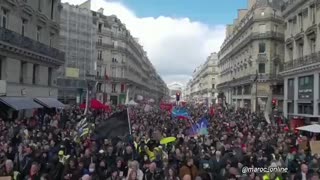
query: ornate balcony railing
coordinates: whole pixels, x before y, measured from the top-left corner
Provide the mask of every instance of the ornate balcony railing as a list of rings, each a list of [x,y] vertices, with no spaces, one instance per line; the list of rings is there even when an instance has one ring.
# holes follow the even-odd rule
[[[316,52],[318,53],[314,53],[310,55],[309,55],[293,60],[289,61],[284,63],[284,71],[286,71],[297,68],[301,67],[315,63],[316,63],[320,62],[320,52]]]
[[[220,56],[221,60],[219,62],[220,64],[230,57],[234,54],[240,52],[238,51],[242,49],[247,46],[248,46],[248,43],[253,41],[254,40],[269,39],[273,39],[277,40],[284,41],[285,35],[282,33],[272,31],[268,31],[264,33],[254,32],[248,35],[248,36],[238,43],[234,45],[234,49],[233,47],[232,50],[221,57]]]
[[[0,41],[2,41],[8,43],[17,47],[25,49],[41,54],[45,56],[48,56],[52,58],[60,61],[63,63],[65,60],[65,53],[57,49],[51,47],[42,43],[36,41],[30,38],[21,35],[17,33],[7,29],[0,27]]]

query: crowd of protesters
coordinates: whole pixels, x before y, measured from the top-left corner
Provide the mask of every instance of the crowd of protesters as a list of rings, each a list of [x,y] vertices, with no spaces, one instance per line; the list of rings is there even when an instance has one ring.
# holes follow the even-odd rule
[[[0,119],[0,176],[9,176],[14,180],[133,180],[227,180],[232,179],[249,180],[253,179],[274,180],[292,179],[297,180],[319,180],[320,160],[317,154],[311,155],[310,148],[299,149],[298,142],[300,134],[294,131],[287,130],[279,123],[274,122],[269,125],[262,116],[243,109],[235,110],[217,109],[213,116],[209,115],[206,106],[187,106],[192,120],[182,120],[173,118],[169,112],[162,110],[155,105],[152,110],[146,112],[142,106],[130,107],[130,117],[132,134],[121,138],[97,139],[90,135],[82,137],[79,142],[73,139],[79,130],[75,128],[77,123],[81,118],[83,111],[77,108],[71,108],[55,114],[35,114],[32,118],[11,120]],[[208,135],[189,135],[190,126],[204,116],[209,122]],[[243,167],[277,167],[282,168],[283,172],[242,172]],[[91,111],[88,119],[97,125],[102,122],[107,120],[108,114],[101,112]],[[176,137],[175,141],[162,145],[158,142],[165,137]],[[315,140],[320,137],[308,133],[307,138]]]

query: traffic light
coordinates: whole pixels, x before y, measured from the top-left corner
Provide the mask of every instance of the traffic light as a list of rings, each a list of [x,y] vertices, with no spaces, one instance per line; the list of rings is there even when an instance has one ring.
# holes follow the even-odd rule
[[[180,101],[180,93],[176,93],[176,101]]]
[[[272,109],[275,109],[277,105],[277,101],[278,100],[274,99],[272,101]]]

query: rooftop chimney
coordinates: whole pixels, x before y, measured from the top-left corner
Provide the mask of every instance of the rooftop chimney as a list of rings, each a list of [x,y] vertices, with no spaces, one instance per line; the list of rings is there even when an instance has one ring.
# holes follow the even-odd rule
[[[105,9],[101,8],[97,11],[102,14],[103,14],[104,10]]]
[[[258,0],[248,0],[248,9],[250,10],[254,5],[257,1]]]
[[[247,13],[249,11],[246,9],[238,9],[238,18],[240,22],[243,18],[243,16],[244,18]]]

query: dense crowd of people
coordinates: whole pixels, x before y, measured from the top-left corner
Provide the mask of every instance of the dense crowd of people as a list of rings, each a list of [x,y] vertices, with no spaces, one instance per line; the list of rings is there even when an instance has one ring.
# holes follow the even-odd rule
[[[97,139],[93,135],[83,136],[78,142],[73,139],[78,132],[77,124],[81,118],[82,110],[75,107],[52,114],[35,114],[31,118],[11,120],[0,119],[0,176],[9,176],[14,180],[125,180],[228,180],[232,179],[249,180],[282,180],[286,179],[301,180],[319,180],[320,160],[318,154],[311,155],[309,147],[302,149],[298,147],[300,132],[285,130],[284,125],[276,122],[268,124],[262,116],[242,109],[236,111],[216,108],[214,115],[210,115],[207,108],[203,106],[186,106],[190,115],[190,120],[183,120],[171,117],[170,112],[162,110],[155,104],[151,111],[146,112],[142,105],[130,108],[131,135],[124,137],[117,137],[102,139]],[[190,134],[191,125],[204,117],[209,120],[208,135],[198,135]],[[243,167],[280,167],[288,171],[278,172],[242,172]],[[88,120],[98,125],[107,119],[110,114],[97,111],[90,111]],[[160,144],[160,140],[167,137],[176,137],[175,141]],[[315,134],[307,134],[306,137],[314,140],[318,138]]]

